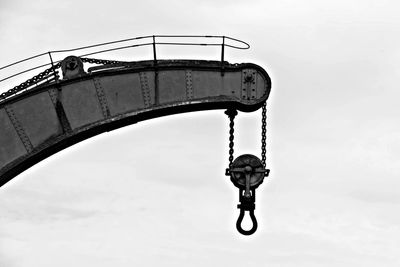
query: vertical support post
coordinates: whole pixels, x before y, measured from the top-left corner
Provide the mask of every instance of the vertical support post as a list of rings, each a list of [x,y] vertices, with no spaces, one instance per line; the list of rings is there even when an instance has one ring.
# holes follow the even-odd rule
[[[153,61],[156,66],[157,61],[156,52],[156,48],[155,35],[151,36],[153,37]]]
[[[51,52],[48,52],[48,54],[50,58],[51,63],[53,72],[55,79],[56,82],[58,82],[58,76],[55,69],[53,60],[51,54]]]
[[[153,35],[153,64],[155,71],[155,79],[154,77],[155,81],[155,94],[154,105],[158,105],[159,103],[159,83],[157,61],[156,50],[156,46],[155,35]]]
[[[221,52],[221,76],[224,76],[224,54],[225,40],[225,36],[222,36]]]

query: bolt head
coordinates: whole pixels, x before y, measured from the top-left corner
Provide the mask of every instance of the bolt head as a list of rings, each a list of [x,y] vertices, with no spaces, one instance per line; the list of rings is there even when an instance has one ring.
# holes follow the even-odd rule
[[[249,173],[252,172],[252,167],[248,165],[246,166],[245,167],[245,172]]]

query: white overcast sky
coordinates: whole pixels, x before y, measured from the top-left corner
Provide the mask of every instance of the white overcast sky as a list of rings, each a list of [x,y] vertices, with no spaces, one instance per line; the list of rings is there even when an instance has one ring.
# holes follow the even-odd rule
[[[398,1],[341,1],[209,1],[154,1],[110,1],[0,0],[0,65],[43,52],[150,34],[201,34],[226,35],[245,40],[251,44],[251,50],[239,51],[227,50],[226,59],[233,63],[250,62],[258,64],[267,70],[271,77],[273,86],[268,105],[268,164],[272,174],[258,190],[256,215],[259,221],[259,229],[253,236],[243,237],[235,230],[237,191],[224,174],[227,163],[228,121],[222,110],[183,114],[150,120],[97,136],[60,152],[21,174],[0,189],[0,267],[61,266],[308,266],[400,266],[400,122],[399,91],[400,65],[400,5]],[[236,155],[244,153],[260,154],[260,112],[238,115],[236,126]],[[186,50],[166,49],[159,52],[165,58],[197,58],[218,59],[218,51],[199,47]],[[143,58],[152,54],[143,52]]]

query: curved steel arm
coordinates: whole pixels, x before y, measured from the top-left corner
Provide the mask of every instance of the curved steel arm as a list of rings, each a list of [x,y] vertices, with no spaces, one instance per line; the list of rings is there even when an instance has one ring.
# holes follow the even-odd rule
[[[271,81],[264,69],[254,64],[224,64],[224,75],[221,75],[220,61],[164,60],[154,65],[153,61],[134,62],[130,65],[115,68],[111,66],[92,73],[71,72],[70,78],[61,80],[56,83],[40,86],[13,96],[0,103],[0,186],[36,163],[67,147],[98,134],[148,119],[180,113],[204,110],[232,108],[247,112],[251,112],[260,109],[270,94]]]

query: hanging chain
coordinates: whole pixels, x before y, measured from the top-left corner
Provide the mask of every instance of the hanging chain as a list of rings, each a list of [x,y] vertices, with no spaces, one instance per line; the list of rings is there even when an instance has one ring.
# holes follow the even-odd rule
[[[236,110],[234,109],[229,109],[224,112],[228,116],[230,120],[229,127],[229,167],[231,166],[234,158],[233,153],[234,155],[234,119],[237,114],[238,114]],[[266,111],[266,102],[265,102],[262,107],[262,128],[261,149],[261,160],[264,168],[266,168],[266,139],[267,125],[266,118],[267,120]]]
[[[229,168],[231,167],[234,158],[233,153],[234,155],[234,119],[237,114],[238,114],[236,109],[229,109],[225,111],[225,114],[228,115],[229,119],[230,119],[229,128]]]
[[[267,125],[266,120],[266,101],[262,107],[262,133],[261,144],[262,142],[261,149],[262,163],[265,169],[266,167],[266,136],[267,128],[266,130]]]
[[[237,114],[236,109],[229,109],[224,112],[230,118],[229,131],[229,168],[226,169],[225,175],[229,176],[234,185],[239,188],[239,197],[240,203],[237,207],[241,211],[236,223],[236,227],[239,232],[244,235],[251,235],[257,230],[258,224],[254,214],[255,206],[255,190],[263,181],[264,177],[269,175],[270,170],[266,168],[266,129],[267,125],[266,120],[266,102],[264,102],[262,106],[262,117],[261,160],[256,156],[249,154],[242,155],[233,161],[234,145],[234,119]],[[242,222],[244,217],[245,211],[248,211],[252,222],[252,227],[249,231],[242,228]],[[245,183],[243,183],[243,179],[245,179]]]

